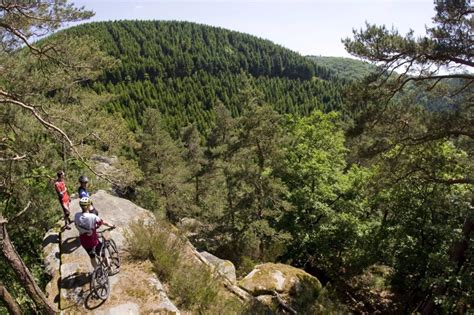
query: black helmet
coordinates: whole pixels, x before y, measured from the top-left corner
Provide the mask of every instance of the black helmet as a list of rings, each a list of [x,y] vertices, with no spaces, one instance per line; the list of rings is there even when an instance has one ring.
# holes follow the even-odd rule
[[[81,175],[79,178],[79,182],[82,183],[88,183],[89,180],[88,179],[85,175]]]

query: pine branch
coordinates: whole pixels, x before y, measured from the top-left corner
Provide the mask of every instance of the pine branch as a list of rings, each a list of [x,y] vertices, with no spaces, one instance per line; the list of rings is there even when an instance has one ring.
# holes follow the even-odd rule
[[[0,99],[0,103],[5,104],[12,104],[20,107],[30,112],[46,129],[51,130],[59,134],[62,138],[66,140],[67,144],[71,149],[80,162],[88,168],[92,173],[101,178],[114,185],[120,184],[111,179],[103,173],[96,172],[89,164],[82,155],[78,152],[76,147],[72,141],[66,133],[61,129],[55,125],[45,119],[40,115],[36,109],[38,106],[31,105],[16,99],[15,97],[7,92],[0,89],[0,96],[5,97],[2,99]]]

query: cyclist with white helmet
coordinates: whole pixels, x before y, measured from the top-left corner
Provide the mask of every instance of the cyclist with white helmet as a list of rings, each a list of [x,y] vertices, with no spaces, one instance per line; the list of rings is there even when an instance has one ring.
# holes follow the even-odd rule
[[[91,201],[89,197],[82,197],[79,202],[82,212],[80,213],[76,213],[74,220],[77,230],[78,228],[79,234],[80,242],[83,248],[86,250],[90,257],[93,268],[97,267],[97,262],[95,258],[100,252],[101,249],[104,244],[100,241],[96,229],[102,225],[109,226],[107,227],[115,228],[115,225],[110,224],[101,219],[100,217],[95,214],[90,212]]]

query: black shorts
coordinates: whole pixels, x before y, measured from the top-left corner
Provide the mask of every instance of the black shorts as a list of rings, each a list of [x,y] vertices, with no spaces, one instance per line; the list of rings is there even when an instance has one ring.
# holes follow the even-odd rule
[[[90,258],[94,258],[99,255],[101,250],[104,245],[104,242],[101,242],[99,239],[99,244],[96,246],[92,248],[85,248]]]

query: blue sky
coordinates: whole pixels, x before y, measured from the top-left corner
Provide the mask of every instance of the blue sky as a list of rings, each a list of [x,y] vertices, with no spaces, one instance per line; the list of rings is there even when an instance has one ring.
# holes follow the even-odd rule
[[[137,1],[127,0],[79,0],[73,2],[78,6],[83,6],[97,13],[91,20],[96,21],[128,19],[147,20],[168,20],[191,21],[238,31],[264,38],[305,55],[342,56],[349,57],[341,42],[341,38],[351,36],[353,28],[362,28],[366,21],[380,25],[394,26],[404,34],[411,28],[418,35],[424,35],[426,25],[431,25],[431,19],[434,15],[434,7],[433,0],[275,0],[144,0]]]

